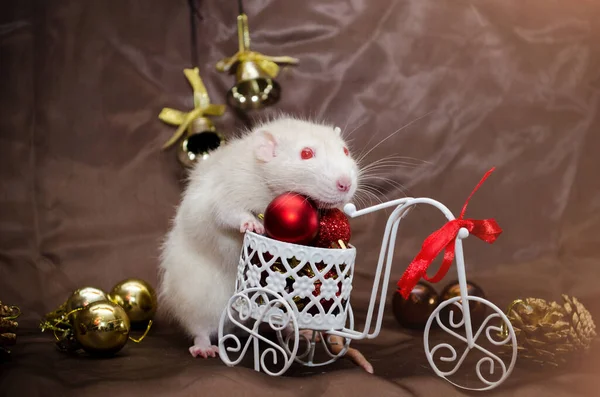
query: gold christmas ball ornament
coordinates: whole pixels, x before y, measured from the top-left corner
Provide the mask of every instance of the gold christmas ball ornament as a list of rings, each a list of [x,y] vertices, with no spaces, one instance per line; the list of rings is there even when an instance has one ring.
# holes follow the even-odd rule
[[[540,365],[548,365],[556,367],[566,364],[579,354],[587,353],[596,337],[596,327],[590,313],[576,298],[562,295],[563,303],[549,302],[542,299],[534,298],[519,299],[512,302],[507,311],[507,315],[515,331],[518,347],[518,357]],[[503,326],[503,333],[505,337],[508,331]]]
[[[40,328],[42,332],[49,330],[53,332],[58,350],[72,353],[82,350],[92,355],[110,356],[121,350],[129,339],[138,344],[143,340],[148,333],[152,324],[151,319],[156,309],[156,296],[152,287],[142,280],[130,279],[121,282],[114,287],[110,294],[106,294],[102,290],[91,287],[86,287],[76,290],[60,307],[44,316],[40,324]],[[143,335],[136,339],[130,336],[131,325],[130,316],[135,320],[147,325]]]
[[[109,301],[100,301],[91,304],[79,311],[72,321],[75,339],[83,350],[92,355],[112,355],[121,350],[128,341],[130,330],[130,321],[124,309],[120,306]]]
[[[150,284],[142,280],[133,278],[124,280],[114,286],[108,295],[109,300],[123,308],[133,326],[146,325],[149,321],[153,319],[157,306],[157,299],[155,291]]]
[[[83,308],[87,306],[92,303],[102,301],[107,301],[108,298],[104,291],[93,287],[86,287],[75,290],[68,299],[66,303],[66,312],[68,313],[78,309]]]

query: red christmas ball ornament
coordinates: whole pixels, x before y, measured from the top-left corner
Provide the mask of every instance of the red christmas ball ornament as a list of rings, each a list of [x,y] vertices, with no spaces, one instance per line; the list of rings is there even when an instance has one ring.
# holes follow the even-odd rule
[[[338,242],[341,239],[345,245],[348,246],[351,236],[351,231],[349,221],[345,214],[341,210],[334,208],[322,212],[320,217],[318,234],[314,243],[315,246],[325,248],[340,248]]]
[[[407,300],[399,292],[395,292],[392,301],[393,314],[399,324],[406,328],[413,329],[424,329],[430,316],[437,307],[439,302],[439,296],[433,287],[420,281],[412,290]]]
[[[470,315],[472,324],[477,327],[482,324],[486,317],[487,306],[481,302],[475,301],[469,301]],[[450,312],[453,312],[453,321],[456,325],[463,319],[462,309],[454,305],[450,305],[444,307],[440,312],[440,319],[445,325],[452,329],[449,318],[450,316]],[[442,291],[440,295],[441,302],[460,296],[460,286],[457,279],[447,285]],[[479,297],[485,299],[486,295],[481,287],[470,281],[466,285],[468,295]],[[462,300],[458,300],[458,304],[462,304]]]
[[[268,206],[264,215],[264,225],[267,236],[280,241],[297,244],[307,244],[313,240],[317,234],[319,225],[319,214],[314,204],[305,196],[294,193],[285,193],[276,197]]]

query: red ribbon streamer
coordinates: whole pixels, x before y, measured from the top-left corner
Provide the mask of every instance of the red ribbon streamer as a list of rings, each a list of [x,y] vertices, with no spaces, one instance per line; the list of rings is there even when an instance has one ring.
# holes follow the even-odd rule
[[[467,199],[458,218],[447,222],[444,226],[437,230],[427,237],[422,246],[421,250],[413,260],[408,267],[397,284],[401,295],[407,299],[412,290],[421,278],[433,283],[439,282],[447,273],[454,259],[455,253],[455,240],[460,229],[464,227],[473,235],[488,243],[493,243],[503,231],[494,219],[475,220],[473,219],[463,219],[468,203],[473,195],[494,170],[496,168],[491,168],[483,177],[471,193]],[[438,271],[433,277],[429,278],[426,273],[428,268],[436,257],[440,254],[443,249],[444,251],[443,262]]]

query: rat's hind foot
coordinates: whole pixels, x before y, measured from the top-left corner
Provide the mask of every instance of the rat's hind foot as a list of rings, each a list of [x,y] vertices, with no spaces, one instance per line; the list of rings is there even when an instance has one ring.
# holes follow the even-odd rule
[[[205,358],[213,357],[214,358],[218,354],[219,350],[218,346],[213,345],[206,348],[206,347],[194,345],[189,348],[190,353],[193,357],[197,357],[199,356]]]
[[[265,231],[264,227],[260,221],[253,216],[241,221],[240,232],[243,233],[247,231],[254,232],[258,234],[263,234]]]
[[[218,346],[212,345],[208,336],[204,335],[201,335],[194,338],[194,345],[189,348],[189,353],[194,357],[202,356],[203,358],[214,357],[218,354],[219,350]]]

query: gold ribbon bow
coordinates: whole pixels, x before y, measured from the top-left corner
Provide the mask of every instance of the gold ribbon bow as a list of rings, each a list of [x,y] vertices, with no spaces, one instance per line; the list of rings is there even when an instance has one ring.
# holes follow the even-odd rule
[[[279,72],[279,68],[278,63],[296,64],[300,61],[295,58],[287,56],[269,56],[250,50],[250,41],[248,23],[246,14],[240,14],[237,18],[238,31],[239,49],[233,56],[225,58],[216,64],[216,69],[220,72],[226,72],[231,70],[232,66],[239,62],[252,61],[258,64],[271,78],[275,78]]]
[[[277,63],[285,63],[294,64],[299,63],[297,59],[287,56],[269,56],[253,51],[245,50],[247,51],[239,51],[235,54],[218,62],[216,67],[219,72],[226,72],[230,70],[232,66],[239,62],[250,61],[257,63],[259,67],[265,71],[271,78],[275,78],[279,72],[280,68]]]
[[[184,69],[184,73],[193,90],[194,104],[194,109],[189,112],[184,112],[169,108],[163,108],[159,115],[159,119],[168,124],[179,126],[171,138],[161,148],[165,149],[169,147],[179,140],[191,123],[196,119],[205,115],[216,116],[220,116],[224,114],[225,110],[225,105],[219,105],[211,104],[209,96],[200,76],[198,67],[193,69]]]

